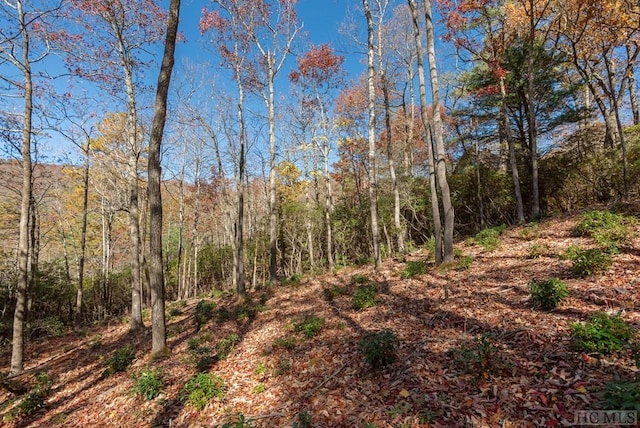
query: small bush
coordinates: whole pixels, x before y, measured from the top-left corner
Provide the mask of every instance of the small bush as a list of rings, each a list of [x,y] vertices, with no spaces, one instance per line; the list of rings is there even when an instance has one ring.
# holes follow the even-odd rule
[[[582,323],[575,323],[571,324],[573,345],[577,350],[585,352],[596,353],[604,355],[615,353],[623,349],[633,339],[634,333],[633,329],[623,321],[620,315],[611,316],[605,313],[596,313],[590,322]]]
[[[99,332],[98,334],[94,335],[90,341],[89,344],[89,348],[93,350],[96,350],[102,347],[102,336]]]
[[[540,236],[539,223],[534,222],[526,224],[520,232],[520,236],[524,238],[529,240],[537,238]]]
[[[135,358],[135,353],[131,345],[128,344],[121,348],[120,348],[113,353],[111,357],[108,358],[107,363],[107,369],[106,376],[112,375],[116,373],[126,371],[129,366],[131,365]]]
[[[352,275],[350,283],[353,284],[365,284],[369,282],[369,278],[366,275],[358,273],[359,274]]]
[[[303,319],[298,322],[294,324],[294,332],[298,333],[302,332],[307,338],[311,338],[317,335],[320,331],[325,323],[324,319],[315,315],[306,315]]]
[[[494,340],[492,334],[484,334],[471,342],[465,343],[458,347],[452,348],[449,352],[454,362],[462,368],[465,373],[470,374],[486,379],[496,372],[504,368],[506,364],[498,355],[498,350],[494,344]]]
[[[531,298],[535,304],[546,310],[551,310],[557,307],[569,294],[566,284],[557,278],[550,278],[552,279],[540,280],[531,280],[528,285]]]
[[[171,318],[175,317],[176,316],[182,315],[182,313],[183,313],[181,309],[177,307],[171,307],[168,312],[168,316]]]
[[[224,397],[225,391],[225,384],[222,378],[212,373],[198,373],[187,382],[183,389],[181,397],[182,401],[185,401],[198,410],[203,410],[206,405],[211,399]]]
[[[63,322],[59,318],[54,316],[42,319],[35,320],[32,328],[31,335],[35,337],[61,337],[64,335],[65,327]]]
[[[617,253],[622,246],[625,245],[632,234],[632,227],[636,222],[634,218],[625,216],[607,211],[603,211],[595,210],[582,215],[578,223],[571,229],[574,236],[590,236],[600,248],[608,252]]]
[[[473,263],[475,259],[471,256],[463,255],[456,259],[458,260],[457,261],[456,270],[461,271],[465,271],[469,269]]]
[[[282,285],[287,286],[296,286],[300,285],[303,278],[303,274],[297,273],[286,279],[282,281]]]
[[[532,259],[536,259],[550,254],[550,249],[548,245],[543,243],[535,243],[528,246],[528,251],[527,258]]]
[[[50,375],[47,372],[43,371],[35,374],[35,383],[32,389],[24,397],[17,406],[17,414],[27,416],[34,414],[37,411],[44,407],[45,402],[51,391],[53,381]]]
[[[157,397],[160,393],[163,387],[163,381],[161,372],[157,369],[151,369],[147,368],[134,378],[133,392],[137,395],[141,396],[146,400],[151,400]]]
[[[220,307],[217,312],[216,319],[220,322],[222,323],[227,321],[233,318],[233,314],[232,313],[228,308],[224,307]]]
[[[238,413],[233,419],[222,424],[219,428],[252,428],[251,419],[246,419],[243,413]]]
[[[312,416],[310,412],[306,410],[305,410],[297,414],[296,421],[293,423],[292,428],[309,428],[313,427],[312,420]]]
[[[285,358],[280,358],[277,363],[274,372],[275,375],[278,376],[288,373],[291,369],[292,368],[292,364],[290,360]]]
[[[266,391],[266,388],[264,384],[260,383],[256,385],[255,385],[251,392],[254,394],[260,394]]]
[[[204,300],[200,300],[197,304],[195,310],[194,319],[198,330],[208,322],[208,321],[212,319],[214,315],[215,303]]]
[[[328,288],[324,288],[323,291],[324,295],[327,300],[331,301],[337,297],[343,295],[347,294],[347,290],[346,287],[344,287],[336,285],[332,285],[332,286]]]
[[[417,275],[421,275],[427,273],[427,266],[425,261],[407,261],[407,262],[402,273],[402,278],[407,279]]]
[[[580,252],[585,251],[578,245],[572,244],[560,255],[560,259],[565,260],[573,260],[577,257]]]
[[[486,251],[491,251],[497,248],[499,243],[499,238],[500,236],[506,228],[506,226],[502,225],[497,227],[492,228],[484,229],[479,232],[474,236],[473,241],[477,244],[483,247]]]
[[[356,310],[360,310],[375,306],[379,303],[377,296],[378,291],[376,284],[368,284],[359,286],[353,296],[352,301],[352,308]]]
[[[596,248],[590,248],[592,249],[580,250],[575,253],[572,258],[572,272],[576,277],[585,278],[597,274],[605,272],[610,268],[613,262],[611,255]]]
[[[381,331],[370,333],[364,336],[360,343],[360,350],[364,355],[366,363],[373,369],[379,369],[393,362],[396,356],[395,351],[396,336],[392,330],[386,329]]]
[[[217,343],[216,348],[217,355],[219,359],[225,359],[233,350],[235,346],[238,342],[239,338],[237,334],[229,334]]]
[[[273,348],[280,348],[288,350],[291,350],[295,348],[297,344],[295,338],[293,337],[285,336],[284,336],[276,338],[273,342]]]
[[[607,384],[601,394],[601,406],[606,410],[634,410],[640,412],[640,381],[634,382],[612,382]]]

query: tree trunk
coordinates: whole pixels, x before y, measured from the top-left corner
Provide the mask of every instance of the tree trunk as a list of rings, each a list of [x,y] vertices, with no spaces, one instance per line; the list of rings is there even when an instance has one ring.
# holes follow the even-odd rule
[[[29,230],[29,220],[32,197],[31,135],[32,131],[33,99],[33,86],[29,53],[29,35],[26,28],[25,16],[22,6],[22,1],[17,1],[16,4],[22,39],[22,60],[21,65],[24,81],[24,104],[21,155],[22,155],[22,172],[23,176],[19,228],[18,259],[18,278],[16,294],[16,304],[14,313],[10,375],[14,376],[23,372],[24,331],[26,312],[28,280]]]
[[[161,186],[161,167],[160,162],[161,146],[166,118],[168,94],[173,66],[179,18],[180,0],[171,0],[167,28],[164,52],[157,84],[157,90],[149,146],[148,177],[148,196],[150,211],[150,238],[149,243],[150,257],[150,282],[152,306],[152,346],[151,353],[153,357],[161,357],[167,355],[170,351],[166,344],[166,328],[164,295],[165,289],[162,250],[162,209]]]
[[[527,69],[527,86],[526,101],[525,105],[526,109],[526,115],[528,126],[528,131],[530,155],[532,201],[531,215],[534,219],[538,217],[540,213],[539,182],[538,171],[537,134],[537,124],[535,112],[535,81],[534,77],[535,69],[534,65],[535,45],[535,33],[534,0],[529,0],[529,27]]]
[[[501,102],[500,115],[500,129],[502,130],[501,134],[506,141],[508,148],[510,165],[512,176],[518,221],[521,225],[525,220],[524,213],[524,209],[519,176],[517,160],[515,150],[514,143],[511,137],[511,128],[507,112],[506,99],[506,90],[504,81],[504,77],[500,79]]]
[[[244,235],[243,231],[244,225],[244,208],[245,186],[245,169],[246,165],[245,152],[245,138],[244,109],[244,91],[239,63],[236,68],[236,77],[239,95],[238,108],[237,112],[239,124],[239,157],[238,162],[237,193],[237,214],[234,231],[236,251],[235,258],[234,280],[238,294],[242,297],[246,297],[244,256]]]
[[[368,109],[369,113],[368,130],[368,135],[369,185],[370,215],[372,234],[374,269],[377,270],[380,268],[380,254],[379,233],[377,209],[377,189],[376,166],[376,146],[375,125],[376,121],[375,106],[375,90],[374,81],[375,77],[374,60],[373,23],[368,0],[363,0],[363,4],[367,23],[368,34],[367,41],[368,61],[367,65],[368,75]]]
[[[441,222],[435,178],[435,169],[433,153],[432,136],[431,128],[428,119],[425,83],[425,78],[421,37],[419,27],[418,12],[416,0],[407,0],[411,10],[414,32],[414,38],[416,47],[419,84],[419,92],[421,111],[421,118],[424,130],[427,149],[427,163],[431,194],[431,200],[432,214],[434,226],[435,252],[435,258],[437,265],[443,262],[442,249]]]
[[[275,158],[276,152],[274,90],[275,68],[274,59],[270,54],[267,58],[268,64],[268,101],[267,105],[268,111],[269,133],[270,161],[269,188],[270,245],[269,246],[270,261],[269,265],[270,283],[275,284],[277,280],[277,240],[278,232],[277,221],[276,188],[276,160]]]
[[[87,144],[84,150],[85,156],[83,175],[83,207],[81,225],[80,255],[78,263],[78,280],[75,313],[75,324],[76,328],[79,328],[82,322],[83,287],[84,277],[84,270],[86,251],[87,225],[88,213],[88,198],[89,184],[90,162],[90,145],[91,141],[89,137],[87,137]]]
[[[131,64],[127,61],[128,53],[120,37],[118,41],[127,94],[127,135],[130,152],[128,162],[129,200],[129,226],[131,281],[131,293],[132,297],[130,330],[135,331],[143,328],[142,311],[142,287],[140,261],[141,255],[140,235],[138,173],[140,151],[137,130],[137,112],[133,79]],[[115,34],[119,34],[121,30],[114,27]]]
[[[433,124],[435,147],[436,172],[445,220],[444,225],[444,247],[443,262],[448,263],[452,262],[454,258],[453,249],[453,238],[455,222],[455,216],[454,209],[451,199],[451,195],[447,177],[446,162],[446,153],[444,143],[444,133],[441,115],[441,109],[435,50],[435,39],[433,23],[431,0],[424,0],[426,25],[426,30],[427,50],[430,73],[431,90],[432,94]]]
[[[630,104],[633,117],[633,124],[636,125],[640,124],[640,112],[638,104],[638,100],[637,96],[635,80],[635,75],[634,71],[635,67],[631,66],[629,69],[628,80],[629,89],[628,87],[629,94]],[[627,58],[629,58],[633,55],[631,47],[628,43],[626,46]]]

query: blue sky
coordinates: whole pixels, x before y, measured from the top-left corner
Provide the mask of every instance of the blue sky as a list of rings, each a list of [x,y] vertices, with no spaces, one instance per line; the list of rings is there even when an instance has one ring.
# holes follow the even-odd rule
[[[361,4],[361,0],[299,0],[296,10],[299,18],[304,24],[303,31],[310,42],[316,45],[327,43],[331,44],[336,50],[341,50],[340,46],[344,44],[344,37],[338,33],[338,29],[345,19],[350,9]],[[187,43],[177,47],[177,60],[186,57],[196,60],[201,56],[201,48],[204,37],[199,34],[198,25],[203,6],[212,9],[210,0],[183,0],[182,6],[180,27],[181,31],[187,38]],[[359,66],[359,59],[344,52],[339,53],[345,56],[345,66],[350,73],[360,74],[364,69]]]

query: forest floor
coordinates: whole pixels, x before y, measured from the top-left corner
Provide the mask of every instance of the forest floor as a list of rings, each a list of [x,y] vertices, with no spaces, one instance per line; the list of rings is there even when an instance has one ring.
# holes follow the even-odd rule
[[[153,363],[149,360],[150,330],[130,334],[126,319],[62,337],[32,342],[26,346],[26,373],[21,380],[33,382],[35,372],[46,370],[54,384],[42,407],[30,416],[14,416],[20,398],[0,389],[0,423],[9,426],[42,427],[62,426],[71,427],[208,427],[236,421],[235,427],[410,427],[427,426],[512,427],[573,425],[577,411],[598,409],[602,386],[615,379],[632,380],[639,374],[629,352],[601,358],[575,351],[571,343],[571,323],[588,321],[597,312],[619,313],[637,332],[640,327],[640,238],[621,250],[608,272],[581,280],[571,275],[571,262],[560,257],[572,244],[592,246],[590,238],[573,237],[570,232],[579,214],[505,229],[496,249],[489,251],[469,240],[455,245],[472,262],[466,270],[436,268],[430,261],[427,273],[404,279],[405,262],[388,259],[377,273],[369,266],[343,268],[330,273],[251,293],[253,304],[244,303],[228,296],[206,299],[216,304],[213,316],[198,329],[195,316],[198,300],[168,303],[168,342],[173,351],[169,358]],[[197,364],[204,354],[217,351],[205,372],[218,374],[225,382],[225,396],[211,400],[201,411],[182,398],[184,385],[198,372]],[[364,358],[359,343],[369,332],[391,329],[395,335],[395,360],[383,369],[371,370]],[[571,293],[558,309],[550,311],[539,310],[529,298],[528,284],[531,279],[561,278]],[[133,392],[134,377],[148,367],[159,367],[165,384],[159,397],[148,401]],[[132,344],[136,358],[126,371],[104,376],[108,357],[127,344]],[[371,282],[378,291],[376,306],[356,311],[351,305],[360,281]],[[306,336],[301,325],[313,315],[322,319],[318,334]],[[408,257],[409,261],[427,260],[428,250],[419,248]],[[9,355],[5,350],[0,357],[1,367],[8,367]],[[219,346],[223,340],[236,346]]]

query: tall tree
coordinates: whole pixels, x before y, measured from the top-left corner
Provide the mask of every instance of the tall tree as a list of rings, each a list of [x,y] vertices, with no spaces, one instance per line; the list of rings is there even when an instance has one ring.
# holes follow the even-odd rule
[[[363,0],[364,12],[367,24],[367,71],[368,105],[369,116],[368,127],[368,140],[369,148],[368,153],[369,167],[368,171],[369,181],[370,219],[371,222],[374,266],[377,271],[380,267],[379,229],[378,225],[377,202],[376,151],[376,137],[375,133],[376,129],[375,93],[374,42],[374,32],[372,16],[368,0]]]
[[[297,18],[294,8],[298,0],[284,0],[274,1],[254,0],[251,4],[256,10],[257,21],[244,20],[244,25],[259,54],[259,61],[261,71],[266,75],[261,79],[260,90],[267,112],[269,139],[269,211],[270,225],[269,229],[270,241],[269,247],[270,259],[269,267],[270,282],[274,284],[277,279],[277,238],[278,234],[276,196],[276,152],[275,81],[290,52],[291,46],[297,34],[302,27]]]
[[[262,11],[252,6],[253,2],[249,0],[214,0],[215,10],[209,11],[204,7],[200,21],[200,30],[203,34],[210,30],[214,35],[214,42],[217,46],[224,65],[231,70],[236,85],[238,96],[237,102],[238,146],[238,155],[236,163],[236,169],[237,213],[234,228],[235,243],[234,260],[234,284],[240,296],[246,296],[244,248],[244,229],[246,181],[246,157],[247,153],[245,107],[246,85],[252,80],[246,77],[255,71],[255,64],[251,64],[249,39],[246,30],[246,22],[254,23],[260,18]]]
[[[421,119],[425,136],[427,151],[427,165],[429,178],[432,219],[434,228],[435,254],[436,263],[442,263],[443,259],[442,248],[442,228],[436,183],[436,176],[433,146],[431,140],[432,131],[428,118],[428,113],[426,97],[425,76],[423,61],[422,37],[420,31],[418,12],[418,6],[416,0],[408,0],[408,4],[410,8],[414,32],[414,36],[419,83],[419,95],[420,99]]]
[[[512,137],[508,108],[506,79],[508,72],[505,67],[505,53],[514,41],[514,35],[507,30],[506,15],[501,12],[503,0],[496,0],[488,2],[476,2],[472,0],[462,0],[455,2],[447,3],[445,10],[447,32],[446,36],[447,40],[453,41],[462,60],[485,64],[497,81],[497,90],[500,95],[499,114],[497,119],[501,146],[506,143],[513,184],[518,222],[521,223],[525,221],[523,201],[515,146],[515,142]]]
[[[6,0],[0,6],[1,22],[5,23],[0,33],[0,62],[8,64],[20,72],[21,82],[2,76],[2,80],[10,85],[11,89],[20,94],[16,97],[23,100],[21,123],[21,139],[20,152],[22,159],[22,181],[17,265],[18,269],[18,277],[13,324],[12,352],[10,374],[17,375],[23,371],[24,343],[24,330],[27,311],[27,294],[29,281],[30,217],[33,211],[32,202],[32,146],[34,103],[34,78],[32,66],[48,57],[50,46],[43,31],[47,16],[60,9],[58,4],[41,5],[35,2],[26,4],[21,0]],[[40,44],[32,45],[32,41],[39,39]]]
[[[342,85],[343,75],[342,65],[345,58],[334,53],[332,48],[326,44],[319,46],[313,46],[304,54],[297,59],[298,69],[288,74],[291,82],[300,86],[302,90],[302,107],[309,110],[317,120],[317,126],[311,129],[311,142],[320,152],[322,157],[324,178],[324,216],[326,237],[325,248],[325,254],[330,270],[334,266],[332,217],[333,213],[333,193],[329,167],[331,157],[332,144],[330,132],[329,109],[332,91]]]
[[[451,194],[447,178],[446,155],[444,141],[444,132],[441,114],[442,113],[439,90],[439,83],[436,63],[435,38],[431,0],[424,0],[426,27],[427,55],[429,64],[433,115],[433,133],[435,144],[435,156],[437,179],[442,200],[442,206],[445,218],[444,225],[444,245],[443,262],[446,263],[452,262],[454,257],[453,250],[453,237],[455,222],[455,216],[454,209],[451,199]]]
[[[623,97],[627,88],[635,90],[633,80],[634,66],[640,53],[640,23],[638,19],[640,7],[637,2],[626,0],[596,4],[582,0],[573,0],[556,5],[556,19],[552,26],[557,45],[568,57],[588,88],[605,122],[606,135],[605,145],[612,146],[617,139],[620,143],[623,160],[624,197],[628,197],[629,186],[627,150],[620,112],[623,102]],[[632,114],[638,109],[633,107],[634,100],[632,96]]]
[[[131,330],[137,330],[143,326],[142,313],[142,282],[141,271],[142,249],[140,225],[139,192],[139,173],[142,144],[139,128],[138,115],[136,77],[138,73],[148,59],[144,58],[145,50],[161,38],[165,14],[153,0],[131,0],[114,2],[107,0],[71,0],[75,10],[69,14],[83,28],[79,38],[83,44],[81,49],[76,45],[69,45],[67,58],[71,66],[81,77],[85,77],[104,86],[115,94],[125,93],[127,117],[126,134],[130,152],[127,163],[129,194],[128,212],[129,216],[131,283],[132,302],[131,311]]]
[[[160,158],[163,134],[166,120],[168,94],[174,62],[174,58],[179,20],[180,0],[171,0],[165,40],[164,54],[158,78],[153,120],[151,128],[149,147],[148,176],[148,194],[150,213],[150,240],[149,245],[150,263],[149,267],[150,277],[150,286],[152,305],[152,355],[157,357],[165,355],[170,352],[166,344],[165,301],[164,269],[162,247],[162,208],[161,185],[161,171]]]

